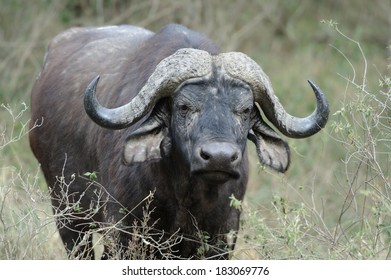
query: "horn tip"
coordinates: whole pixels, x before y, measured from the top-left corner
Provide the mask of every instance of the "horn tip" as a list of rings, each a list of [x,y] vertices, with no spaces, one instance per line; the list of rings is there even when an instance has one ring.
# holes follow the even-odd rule
[[[97,84],[100,79],[100,75],[97,75],[88,85],[85,91],[85,94],[90,93],[94,93],[93,90],[94,92],[97,86]]]
[[[311,80],[307,80],[307,81],[310,85],[314,91],[320,91],[319,87],[313,82]]]
[[[319,116],[317,121],[319,129],[324,128],[328,120],[329,114],[329,105],[327,100],[324,94],[318,86],[310,80],[307,80],[310,85],[312,88],[316,96],[317,100],[317,105],[318,105],[317,109]]]

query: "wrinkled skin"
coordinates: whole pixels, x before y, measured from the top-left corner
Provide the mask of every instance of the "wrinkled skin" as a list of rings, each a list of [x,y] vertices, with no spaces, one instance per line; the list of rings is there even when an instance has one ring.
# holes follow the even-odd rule
[[[206,81],[200,81],[196,83],[189,82],[182,86],[173,99],[173,108],[171,124],[171,132],[174,140],[173,145],[180,153],[184,163],[189,166],[190,173],[195,176],[199,176],[207,182],[218,184],[231,179],[235,180],[240,176],[239,169],[245,151],[247,135],[250,128],[250,115],[254,105],[252,93],[246,85],[239,81],[230,80],[212,82]]]

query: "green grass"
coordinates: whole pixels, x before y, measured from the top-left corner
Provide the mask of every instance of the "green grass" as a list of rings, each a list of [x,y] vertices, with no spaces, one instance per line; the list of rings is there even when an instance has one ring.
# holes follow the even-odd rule
[[[206,34],[222,46],[223,51],[244,51],[258,62],[269,76],[282,103],[291,114],[305,116],[313,110],[315,100],[306,79],[310,79],[320,86],[330,101],[331,115],[327,127],[320,133],[308,139],[288,140],[292,150],[292,166],[284,176],[260,167],[253,148],[250,143],[251,176],[245,201],[241,202],[243,210],[242,225],[234,258],[245,259],[390,259],[391,225],[391,189],[390,184],[391,140],[389,17],[391,6],[387,1],[372,1],[369,6],[364,0],[350,1],[245,1],[204,1],[122,1],[116,0],[92,1],[4,0],[0,12],[0,259],[61,259],[67,257],[55,227],[48,191],[38,165],[29,148],[27,136],[29,117],[29,94],[41,67],[45,50],[51,38],[68,27],[116,24],[133,24],[156,30],[168,22],[181,23]]]

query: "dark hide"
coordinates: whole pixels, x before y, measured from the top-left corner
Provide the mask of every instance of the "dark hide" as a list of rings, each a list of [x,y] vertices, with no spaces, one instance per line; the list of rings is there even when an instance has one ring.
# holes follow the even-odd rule
[[[116,257],[125,258],[155,257],[160,258],[227,258],[230,250],[234,248],[234,239],[228,242],[226,234],[238,232],[240,210],[230,206],[230,196],[242,200],[245,192],[248,176],[248,166],[246,150],[247,137],[255,143],[261,162],[275,169],[284,171],[289,163],[289,150],[286,144],[261,118],[249,87],[241,81],[227,78],[217,68],[209,78],[190,80],[181,85],[171,97],[159,101],[152,111],[137,123],[126,129],[116,131],[101,128],[88,118],[83,107],[83,92],[90,81],[99,74],[101,78],[98,89],[97,96],[103,106],[116,107],[127,103],[137,94],[160,61],[181,48],[193,48],[205,50],[212,54],[219,53],[218,47],[205,36],[178,25],[169,25],[155,34],[139,27],[128,26],[97,28],[75,28],[58,35],[49,45],[43,69],[33,89],[31,102],[32,122],[43,119],[43,124],[30,132],[30,145],[41,166],[52,195],[52,202],[60,234],[69,254],[74,257],[94,258],[90,234],[85,234],[99,226],[106,229],[105,233],[118,232],[120,252]],[[131,248],[136,244],[150,248],[145,254],[136,254]],[[97,172],[97,182],[93,183],[82,175],[93,171]],[[105,249],[104,258],[114,254],[113,250]],[[174,247],[164,246],[170,240],[176,241]],[[202,241],[208,240],[208,246],[202,247]],[[152,193],[154,198],[150,201],[146,198]]]

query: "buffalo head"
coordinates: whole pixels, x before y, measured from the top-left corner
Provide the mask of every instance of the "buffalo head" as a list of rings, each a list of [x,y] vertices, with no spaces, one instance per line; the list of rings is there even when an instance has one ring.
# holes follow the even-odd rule
[[[182,161],[189,172],[208,183],[219,184],[240,177],[240,167],[244,156],[247,138],[255,143],[260,162],[280,172],[286,171],[290,161],[288,145],[262,118],[257,105],[261,108],[268,120],[281,132],[288,137],[301,138],[311,136],[320,130],[327,122],[329,110],[325,96],[313,83],[309,81],[317,100],[317,109],[307,118],[299,118],[289,115],[284,109],[275,95],[268,77],[254,61],[242,53],[225,53],[214,56],[205,51],[194,49],[181,49],[160,62],[138,95],[127,104],[120,107],[111,109],[101,106],[97,100],[95,93],[99,77],[95,78],[86,89],[84,103],[86,112],[98,125],[112,129],[122,129],[130,126],[148,115],[145,121],[128,137],[124,150],[124,160],[126,164],[151,160],[158,160],[171,153]]]

